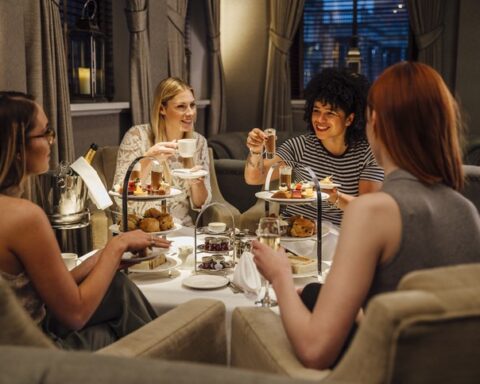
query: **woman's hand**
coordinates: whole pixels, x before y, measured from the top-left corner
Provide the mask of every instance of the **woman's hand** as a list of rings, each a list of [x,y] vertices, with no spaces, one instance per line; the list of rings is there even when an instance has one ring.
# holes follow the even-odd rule
[[[266,245],[261,243],[257,240],[253,240],[251,250],[254,256],[254,261],[263,277],[272,283],[279,278],[287,277],[291,279],[291,267],[283,247],[276,251]]]
[[[266,137],[263,131],[258,128],[255,128],[249,132],[247,138],[246,144],[250,151],[253,152],[258,153],[262,153],[264,148]]]
[[[187,183],[188,183],[190,187],[194,185],[198,185],[197,186],[204,182],[205,177],[198,177],[200,178],[188,179],[187,178]],[[197,166],[192,167],[190,171],[193,173],[204,168],[200,165],[195,165]]]
[[[145,156],[151,156],[156,158],[159,160],[164,160],[174,155],[178,146],[179,145],[175,142],[158,142],[148,149],[148,150],[145,154]]]
[[[149,247],[168,248],[170,247],[171,241],[161,238],[149,233],[144,232],[138,229],[138,230],[131,231],[120,234],[114,238],[123,243],[126,251],[130,251],[134,252],[140,250],[142,250],[149,246]]]

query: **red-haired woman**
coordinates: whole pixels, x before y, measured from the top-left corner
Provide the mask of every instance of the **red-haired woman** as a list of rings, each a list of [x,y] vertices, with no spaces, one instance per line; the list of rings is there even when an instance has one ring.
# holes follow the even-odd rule
[[[403,62],[386,69],[369,90],[367,118],[367,137],[376,158],[386,173],[382,191],[363,195],[351,201],[345,211],[338,244],[329,276],[320,291],[318,286],[306,286],[301,297],[295,291],[289,263],[283,251],[277,255],[269,248],[257,242],[252,245],[256,263],[264,276],[271,282],[276,293],[284,326],[297,355],[306,366],[321,369],[331,367],[337,361],[349,340],[359,312],[375,294],[394,290],[402,276],[413,270],[465,263],[480,262],[480,219],[475,207],[458,192],[463,184],[461,153],[459,145],[460,121],[456,103],[439,74],[429,66],[419,63]],[[309,308],[305,303],[315,290],[317,294]]]

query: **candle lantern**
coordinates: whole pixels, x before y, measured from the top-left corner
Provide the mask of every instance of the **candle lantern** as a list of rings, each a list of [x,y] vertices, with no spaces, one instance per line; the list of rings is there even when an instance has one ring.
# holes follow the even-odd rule
[[[69,38],[69,50],[70,62],[69,75],[71,99],[77,101],[91,101],[106,100],[105,95],[105,36],[100,30],[96,21],[97,7],[95,0],[87,0],[84,4],[81,17],[77,19],[75,27],[70,31]]]

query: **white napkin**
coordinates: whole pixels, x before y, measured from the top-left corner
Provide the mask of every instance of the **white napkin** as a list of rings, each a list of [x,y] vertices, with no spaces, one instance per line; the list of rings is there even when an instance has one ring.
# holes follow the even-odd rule
[[[242,288],[246,297],[254,301],[257,298],[261,288],[261,278],[259,273],[253,260],[253,255],[251,252],[245,251],[240,258],[237,266],[235,269],[233,277],[233,283]]]
[[[102,210],[107,208],[113,204],[113,203],[108,193],[94,168],[82,157],[79,157],[75,162],[71,164],[71,168],[80,176],[85,183],[88,189],[90,198],[97,207],[97,208]]]

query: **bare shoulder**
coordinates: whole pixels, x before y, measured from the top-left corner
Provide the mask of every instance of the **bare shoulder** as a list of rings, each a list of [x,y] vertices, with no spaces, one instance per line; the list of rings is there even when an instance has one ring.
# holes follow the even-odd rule
[[[30,201],[25,199],[12,197],[3,196],[0,200],[0,209],[4,217],[9,217],[9,225],[13,227],[13,224],[21,224],[21,222],[27,221],[31,223],[34,222],[38,223],[39,222],[48,221],[48,220],[42,208]]]
[[[356,217],[360,216],[366,219],[382,218],[382,217],[394,214],[399,213],[399,209],[397,204],[391,196],[384,192],[375,192],[362,195],[350,202],[345,211],[345,216],[352,216]]]

